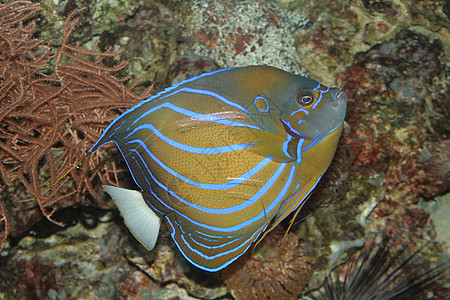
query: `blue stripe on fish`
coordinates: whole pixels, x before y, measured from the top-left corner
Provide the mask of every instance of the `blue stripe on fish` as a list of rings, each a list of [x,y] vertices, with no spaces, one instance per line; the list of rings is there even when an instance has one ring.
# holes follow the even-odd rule
[[[303,144],[305,141],[305,139],[301,138],[298,143],[297,146],[297,158],[296,163],[299,164],[302,162],[302,155],[301,157],[302,152],[302,148]]]
[[[322,90],[320,91],[320,95],[319,97],[314,103],[312,107],[312,109],[315,109],[321,101],[323,97],[323,94],[326,94],[329,90],[329,88],[325,89],[327,90]]]
[[[164,190],[166,190],[169,194],[182,203],[194,209],[205,212],[218,215],[235,213],[236,212],[247,208],[258,201],[262,195],[264,195],[270,188],[278,179],[283,171],[286,164],[281,164],[279,167],[266,183],[253,195],[248,199],[239,204],[230,207],[218,209],[219,208],[211,208],[192,203],[184,199],[158,181],[148,169],[146,171],[157,185]],[[160,202],[168,208],[175,209],[170,207],[164,203],[155,195],[154,195]],[[269,158],[265,158],[264,164],[268,163]],[[136,152],[139,157],[141,155],[137,152]]]
[[[222,243],[219,245],[209,245],[202,243],[194,239],[196,238],[192,235],[197,235],[197,233],[191,234],[192,233],[187,234],[182,230],[180,225],[179,225],[177,221],[176,223],[180,229],[180,235],[183,240],[186,241],[184,237],[185,235],[189,237],[195,245],[208,249],[215,249],[226,248],[230,245],[239,242],[239,246],[246,243],[251,242],[252,238],[250,237],[244,240],[245,236],[234,237],[234,239],[229,239],[229,241]],[[215,257],[218,257],[226,255],[229,253],[234,251],[240,247],[231,248],[228,253],[226,250],[216,254],[212,256],[205,255],[200,252],[197,252],[191,249],[192,246],[188,247],[193,251],[207,259],[211,259]],[[191,245],[191,243],[186,242],[187,245]],[[226,241],[229,238],[225,238]],[[268,220],[266,223],[269,222]],[[262,227],[265,225],[261,226]],[[215,242],[217,241],[212,241]]]
[[[321,85],[319,82],[318,84],[314,89],[313,87],[313,92],[314,92],[321,87]]]
[[[166,165],[148,149],[147,145],[140,139],[136,139],[128,142],[129,144],[136,143],[140,145],[155,163],[156,163],[167,172],[173,176],[189,184],[199,188],[210,190],[223,190],[232,188],[243,183],[253,176],[267,165],[271,160],[270,158],[265,158],[259,163],[253,167],[248,171],[236,178],[227,182],[222,183],[218,184],[214,184],[199,182],[193,180],[189,178],[182,175]],[[136,152],[140,157],[140,153],[135,149],[130,149],[131,152]],[[146,161],[142,159],[143,163]]]
[[[223,232],[229,232],[238,231],[254,222],[259,219],[265,217],[265,210],[258,215],[242,223],[228,228],[212,226],[198,222],[179,212],[178,213],[185,218],[194,224],[212,231]],[[292,166],[289,175],[289,177],[283,188],[278,195],[266,209],[270,211],[272,209],[279,203],[285,195],[287,189],[291,185],[293,174],[295,171],[295,166]],[[160,202],[160,203],[168,208],[174,210],[165,203],[158,197],[154,195]],[[285,167],[286,163],[282,163],[282,164],[277,171],[278,172]],[[158,184],[158,183],[154,177],[153,174],[149,173],[153,180]],[[173,192],[164,187],[170,194],[175,195]],[[207,208],[202,208],[199,210],[203,211]],[[274,174],[274,176],[278,177],[278,174]]]
[[[229,232],[238,231],[247,226],[253,223],[257,220],[264,217],[266,214],[264,209],[259,215],[252,218],[242,223],[228,228],[211,226],[206,224],[200,223],[178,212],[179,214],[194,224],[199,226],[213,231],[224,232]],[[282,200],[285,195],[287,190],[290,186],[295,172],[295,168],[294,164],[291,168],[288,179],[283,188],[278,195],[266,209],[270,211],[272,209]],[[170,207],[158,198],[157,198],[161,203],[168,208]],[[154,181],[155,180],[154,176],[149,172],[149,176],[150,175]],[[287,163],[282,163],[282,169],[286,164]],[[138,155],[140,153],[136,152]],[[170,189],[168,192],[170,193]]]
[[[145,129],[149,130],[153,133],[159,138],[171,146],[186,152],[194,153],[199,154],[210,155],[221,154],[236,151],[247,149],[253,147],[257,143],[235,144],[216,147],[197,147],[181,143],[177,141],[173,140],[169,138],[163,134],[152,124],[147,123],[137,127],[123,139],[127,139],[138,131]],[[131,143],[127,142],[126,144]]]
[[[129,109],[125,111],[122,115],[126,115],[131,113],[143,105],[156,99],[168,92],[172,91],[180,86],[190,82],[192,82],[204,77],[211,76],[215,74],[231,70],[236,68],[232,67],[230,68],[226,68],[214,71],[207,73],[201,74],[185,80],[165,89],[162,91],[142,101],[136,105]],[[110,128],[114,126],[120,119],[121,118],[117,118],[105,129],[104,133],[108,132]],[[100,146],[97,143],[88,151],[92,153],[92,149],[100,147],[101,145]]]
[[[170,109],[180,114],[197,119],[201,121],[205,121],[210,122],[217,123],[229,126],[240,127],[245,127],[262,130],[261,128],[252,124],[243,123],[222,118],[209,114],[203,114],[177,106],[171,103],[166,102],[149,110],[144,113],[130,124],[130,127],[149,115],[158,110],[164,108]],[[124,122],[125,122],[129,119],[125,119]],[[119,126],[116,130],[120,128]]]
[[[295,133],[297,135],[302,136],[302,135],[299,131],[292,127],[292,126],[289,121],[288,121],[281,119],[282,122],[289,128],[291,132]]]
[[[193,94],[205,95],[213,97],[221,101],[226,104],[236,108],[248,114],[248,110],[241,105],[240,105],[235,102],[230,100],[215,92],[207,90],[202,89],[186,88],[182,88],[180,89],[175,91],[171,93],[160,98],[161,99],[165,99],[163,98],[169,97],[176,94],[180,92],[195,93]]]
[[[289,115],[292,116],[298,113],[298,112],[302,112],[306,114],[304,115],[308,115],[309,113],[309,111],[304,108],[300,107],[302,108],[300,108],[297,110],[294,111]]]
[[[239,255],[237,255],[232,258],[225,263],[217,267],[213,268],[208,268],[204,266],[199,264],[193,260],[185,253],[184,249],[181,248],[179,243],[175,242],[178,248],[184,257],[191,263],[197,267],[207,271],[214,272],[218,271],[224,268],[233,262],[238,258],[239,258]],[[255,239],[257,239],[260,234],[267,228],[268,224],[267,224],[259,231],[255,231],[255,233],[251,236]],[[167,218],[165,219],[169,222],[168,223],[172,229],[172,237],[175,241],[174,232],[175,234],[175,229],[173,225],[170,221],[171,220]],[[251,245],[252,244],[248,244],[248,246],[241,253],[245,253]]]
[[[293,141],[292,140],[292,136],[288,133],[286,133],[287,136],[285,141],[283,142],[282,146],[282,150],[285,155],[289,158],[291,159],[295,159],[289,154],[288,150],[289,142]]]
[[[301,190],[292,196],[287,199],[283,204],[284,209],[285,207],[285,211],[293,211],[297,210],[297,209],[315,188],[319,182],[322,177],[322,174],[314,183],[311,188],[308,189],[302,198],[302,201],[291,201],[300,195],[301,194],[302,194],[305,189],[306,186]]]
[[[303,151],[305,151],[311,148],[320,142],[324,137],[325,136],[319,135],[306,146],[303,149]]]
[[[267,222],[251,235],[250,237],[239,243],[239,247],[232,248],[228,250],[220,252],[216,254],[210,256],[206,255],[199,251],[188,242],[186,240],[184,236],[185,234],[182,232],[180,235],[183,240],[190,250],[195,253],[201,256],[205,259],[210,260],[220,257],[225,256],[232,252],[234,252],[238,249],[247,244],[250,245],[257,237],[258,231],[263,228],[261,227],[267,226],[268,220]],[[213,249],[222,248],[227,246],[236,242],[236,240],[234,240],[230,243],[224,243],[224,244],[217,247],[215,246],[210,247],[210,246],[203,245],[197,244],[199,246],[209,249]],[[238,240],[245,238],[243,237],[239,237]]]

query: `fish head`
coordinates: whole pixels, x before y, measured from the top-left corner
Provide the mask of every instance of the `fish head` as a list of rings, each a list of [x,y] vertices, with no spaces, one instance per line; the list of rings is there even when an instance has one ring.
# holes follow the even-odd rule
[[[338,88],[329,88],[312,79],[298,76],[298,81],[300,81],[284,100],[281,108],[280,117],[286,131],[292,135],[307,139],[315,139],[327,136],[342,127],[345,115],[347,102],[347,94]]]

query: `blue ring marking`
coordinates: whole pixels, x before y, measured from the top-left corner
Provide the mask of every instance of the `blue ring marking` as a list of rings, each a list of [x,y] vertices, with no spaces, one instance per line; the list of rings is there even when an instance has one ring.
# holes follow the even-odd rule
[[[271,109],[270,108],[268,101],[265,97],[261,96],[257,96],[256,98],[255,96],[254,103],[255,107],[259,110],[257,111],[263,112],[267,112]],[[257,104],[257,100],[260,99],[261,99],[265,101],[266,105],[267,108],[264,110],[259,108]]]
[[[305,141],[305,139],[301,138],[298,143],[297,146],[297,158],[296,163],[299,164],[302,162],[302,156],[301,158],[302,152],[302,146]]]
[[[140,102],[134,106],[128,109],[118,117],[110,123],[101,136],[98,141],[100,141],[112,126],[114,126],[121,118],[123,116],[137,109],[143,105],[154,100],[159,97],[175,89],[184,84],[189,83],[198,79],[219,73],[225,71],[235,69],[235,67],[230,67],[232,68],[227,68],[206,73],[184,80],[172,86],[167,88],[160,92]],[[88,152],[92,153],[92,149],[96,147],[98,143],[95,143],[92,148]],[[100,148],[103,144],[99,146]]]
[[[171,139],[166,136],[159,131],[153,124],[148,123],[137,126],[134,130],[124,137],[124,140],[128,139],[131,135],[135,134],[139,130],[147,129],[149,130],[166,143],[173,147],[177,148],[177,149],[191,153],[208,155],[221,154],[236,151],[242,150],[254,147],[255,143],[237,144],[228,145],[216,147],[198,147],[185,144],[179,142]],[[126,142],[125,145],[126,145],[130,142]]]
[[[302,134],[298,131],[292,127],[289,121],[285,121],[284,119],[280,119],[291,131],[300,136],[302,136]]]
[[[320,91],[320,95],[318,100],[313,104],[312,109],[315,109],[317,106],[321,101],[323,97],[323,94],[327,93],[330,89],[328,87],[327,89],[323,91],[323,90]]]
[[[216,184],[198,182],[184,176],[174,170],[170,168],[166,165],[148,149],[147,145],[139,139],[129,141],[129,143],[136,143],[142,146],[144,150],[150,157],[155,162],[162,168],[167,172],[176,178],[196,187],[203,189],[210,190],[223,190],[230,189],[239,185],[243,183],[252,177],[266,166],[271,160],[270,158],[265,158],[260,162],[248,171],[244,173],[238,177],[230,181],[222,183]],[[130,151],[138,152],[136,149],[130,149]],[[142,161],[145,162],[145,160]]]
[[[311,141],[303,150],[304,151],[305,151],[319,143],[324,137],[323,135],[320,135],[318,136]]]
[[[224,208],[219,209],[206,207],[196,204],[190,202],[182,198],[177,194],[173,191],[157,180],[147,167],[147,171],[150,175],[155,183],[162,189],[166,191],[175,198],[182,203],[196,210],[207,213],[212,214],[220,215],[231,214],[242,210],[247,208],[257,202],[275,183],[281,175],[284,169],[285,164],[278,167],[278,168],[265,184],[253,195],[248,199],[239,204],[230,207]],[[167,205],[165,206],[172,210],[177,210]],[[140,155],[135,149],[131,149],[133,150]]]
[[[197,94],[205,95],[213,97],[221,101],[226,104],[236,108],[248,114],[249,114],[248,110],[239,104],[226,98],[223,96],[215,92],[209,90],[197,89],[188,87],[184,87],[160,98],[161,99],[167,98],[180,92],[194,93]]]
[[[289,154],[288,149],[289,142],[292,141],[292,137],[289,133],[285,133],[287,134],[286,141],[283,142],[282,146],[282,150],[283,152],[288,158],[293,159],[293,157]]]
[[[297,191],[300,186],[300,181],[296,186],[294,190],[296,191],[296,189]]]
[[[304,115],[308,115],[309,113],[309,111],[303,108],[299,108],[298,110],[294,111],[289,115],[292,116],[299,112],[302,112],[306,114]]]

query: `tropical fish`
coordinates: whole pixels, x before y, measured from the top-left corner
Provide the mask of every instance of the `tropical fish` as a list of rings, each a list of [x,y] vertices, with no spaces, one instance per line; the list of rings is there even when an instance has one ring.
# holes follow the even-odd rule
[[[114,200],[130,230],[140,242],[150,250],[154,247],[158,235],[161,219],[165,220],[175,244],[188,261],[206,271],[218,271],[233,262],[292,212],[299,210],[330,164],[342,131],[347,101],[347,95],[337,88],[329,88],[312,79],[296,75],[269,66],[251,66],[218,70],[185,80],[145,100],[128,110],[112,122],[89,152],[95,151],[108,142],[115,142],[122,154],[140,191],[136,191],[110,186],[103,186]]]

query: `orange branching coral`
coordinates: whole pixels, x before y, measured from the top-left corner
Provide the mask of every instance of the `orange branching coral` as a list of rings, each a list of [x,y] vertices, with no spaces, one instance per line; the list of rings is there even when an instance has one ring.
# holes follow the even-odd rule
[[[237,299],[285,299],[296,298],[305,288],[310,279],[311,267],[311,258],[304,254],[299,236],[293,233],[289,233],[284,239],[282,230],[276,229],[264,238],[253,251],[248,252],[237,261],[222,271],[222,276],[228,287]]]
[[[104,62],[117,56],[121,52],[87,50],[77,45],[71,45],[70,37],[78,22],[75,17],[81,10],[73,11],[65,23],[62,45],[52,54],[53,49],[40,40],[31,37],[35,29],[35,20],[31,19],[40,8],[38,4],[32,4],[26,1],[17,1],[12,3],[0,5],[0,114],[0,183],[1,187],[23,184],[36,201],[44,215],[50,219],[55,210],[75,199],[79,201],[88,192],[95,198],[98,184],[102,182],[118,185],[118,174],[126,169],[119,169],[111,157],[117,154],[110,149],[91,155],[77,168],[64,175],[83,158],[87,151],[99,137],[103,129],[124,110],[149,96],[151,86],[139,96],[132,91],[136,86],[126,87],[125,83],[129,78],[120,78],[114,75],[125,68],[126,63],[109,66]],[[0,250],[8,233],[7,216],[4,203],[8,199],[0,199],[0,225],[4,224],[0,231]],[[54,64],[54,72],[49,71],[43,72]]]

